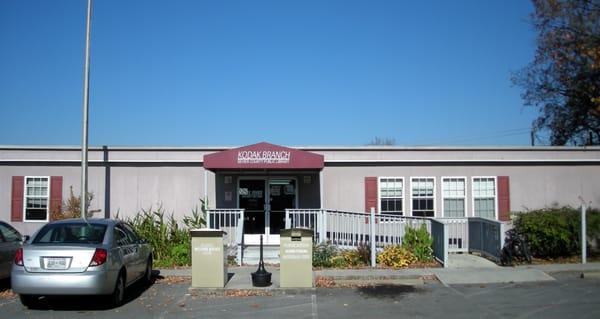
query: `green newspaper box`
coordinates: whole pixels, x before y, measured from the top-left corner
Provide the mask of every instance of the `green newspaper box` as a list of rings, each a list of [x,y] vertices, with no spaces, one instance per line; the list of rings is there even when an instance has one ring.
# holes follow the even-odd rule
[[[223,288],[227,282],[228,277],[226,248],[224,244],[224,239],[225,232],[221,230],[209,229],[194,229],[190,231],[191,238],[192,268],[192,288]]]
[[[312,255],[313,239],[313,231],[309,229],[297,228],[281,230],[280,237],[280,287],[285,288],[302,288],[313,287]]]

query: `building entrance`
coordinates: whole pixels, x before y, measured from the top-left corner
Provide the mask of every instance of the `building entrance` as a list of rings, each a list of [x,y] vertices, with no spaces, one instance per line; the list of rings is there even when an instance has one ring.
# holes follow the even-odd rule
[[[271,245],[278,245],[280,230],[285,227],[285,209],[293,208],[297,208],[297,183],[296,179],[279,177],[275,178],[259,178],[253,177],[248,179],[242,178],[239,180],[238,195],[238,207],[245,209],[244,231],[245,235],[244,240],[246,244],[258,244],[260,241],[260,235],[263,235],[263,243]]]

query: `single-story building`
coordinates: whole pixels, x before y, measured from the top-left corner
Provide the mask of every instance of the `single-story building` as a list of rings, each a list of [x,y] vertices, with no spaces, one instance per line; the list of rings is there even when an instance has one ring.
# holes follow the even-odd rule
[[[254,242],[259,234],[264,234],[270,243],[278,243],[279,232],[284,226],[285,208],[322,208],[353,212],[368,212],[373,207],[377,213],[411,216],[438,217],[462,217],[477,216],[499,220],[508,220],[510,211],[522,211],[557,205],[580,206],[580,197],[595,207],[600,207],[600,147],[407,147],[385,146],[337,147],[287,147],[263,143],[238,148],[220,147],[91,147],[89,151],[89,191],[94,194],[90,209],[100,211],[95,217],[131,216],[144,209],[161,206],[167,212],[181,218],[200,205],[200,199],[207,198],[210,208],[241,208],[245,210],[244,232],[248,242]],[[80,188],[81,152],[80,147],[44,146],[0,146],[0,219],[7,221],[26,234],[31,234],[50,219],[51,210],[62,209],[71,187],[78,196]]]

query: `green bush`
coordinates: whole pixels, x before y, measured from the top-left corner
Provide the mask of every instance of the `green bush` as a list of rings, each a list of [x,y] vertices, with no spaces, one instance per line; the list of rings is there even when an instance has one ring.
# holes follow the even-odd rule
[[[191,243],[190,241],[186,241],[172,246],[171,249],[167,264],[172,265],[190,265],[191,263],[190,261]]]
[[[423,223],[420,228],[417,229],[406,226],[405,230],[405,234],[402,241],[402,246],[413,253],[417,260],[423,262],[428,262],[433,260],[433,240]]]
[[[514,223],[515,229],[527,239],[531,252],[535,257],[542,258],[568,257],[580,254],[581,215],[580,210],[570,207],[559,207],[532,211],[524,213],[517,214]],[[598,210],[588,209],[586,215],[588,244],[592,241],[597,240],[600,236],[600,215]]]
[[[323,243],[313,246],[313,267],[332,267],[332,257],[338,256],[338,252],[337,248],[328,241]]]

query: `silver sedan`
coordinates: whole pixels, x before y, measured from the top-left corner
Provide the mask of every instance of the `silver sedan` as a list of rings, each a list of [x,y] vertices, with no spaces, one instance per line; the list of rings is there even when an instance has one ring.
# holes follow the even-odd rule
[[[72,219],[47,223],[16,253],[11,274],[12,291],[19,294],[22,304],[29,307],[34,304],[39,296],[48,295],[108,295],[113,306],[118,306],[123,303],[125,288],[138,280],[152,281],[152,250],[149,244],[139,238],[129,224],[117,220],[105,219],[91,219],[87,223],[81,219]]]

